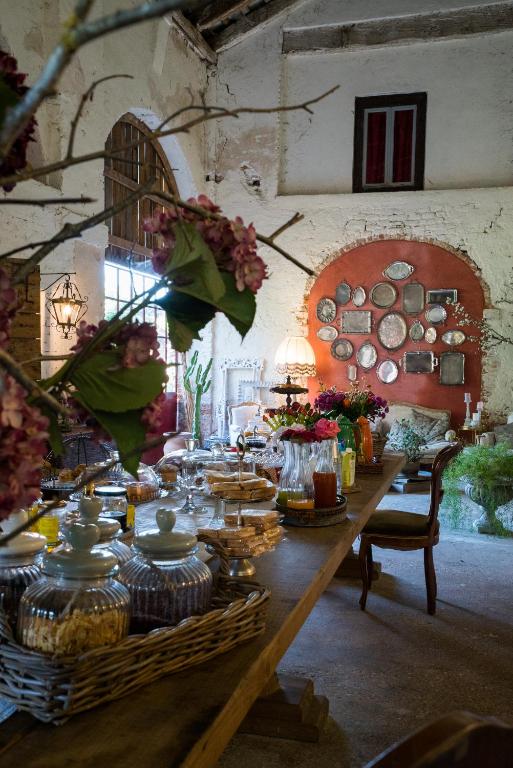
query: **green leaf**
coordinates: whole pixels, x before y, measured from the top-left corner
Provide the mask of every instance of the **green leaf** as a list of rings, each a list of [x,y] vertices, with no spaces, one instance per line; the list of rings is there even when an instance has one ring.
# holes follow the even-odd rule
[[[215,309],[212,305],[171,289],[168,294],[157,302],[166,312],[170,341],[175,351],[184,352],[189,349],[194,339],[200,339],[199,331],[206,326],[215,315]]]
[[[146,430],[141,421],[142,409],[137,410],[129,410],[122,413],[115,413],[99,410],[95,410],[92,414],[100,424],[111,436],[116,443],[123,466],[126,470],[136,477],[142,451],[138,450],[131,457],[125,458],[125,454],[143,446],[146,438]]]
[[[209,302],[214,302],[221,298],[225,291],[225,285],[212,252],[192,223],[180,222],[176,226],[176,242],[173,249],[169,267],[166,274],[173,280],[177,289],[196,298]]]
[[[165,366],[153,360],[135,368],[125,368],[120,366],[120,356],[113,350],[98,353],[84,362],[71,374],[70,381],[77,389],[85,406],[92,411],[99,409],[116,413],[145,407],[149,403],[162,391],[166,375]]]
[[[34,403],[49,420],[49,425],[48,430],[50,447],[56,456],[61,456],[64,452],[64,448],[62,436],[58,423],[58,418],[54,411],[53,411],[47,406],[41,404],[41,401],[36,400]]]
[[[241,292],[237,290],[234,276],[230,273],[222,273],[222,278],[225,285],[225,293],[221,299],[216,304],[217,308],[222,311],[240,334],[243,339],[251,327],[253,323],[256,311],[256,298],[254,293],[247,288]]]
[[[0,77],[0,126],[3,125],[7,111],[11,107],[17,103],[19,99],[18,95],[10,88],[2,77]]]

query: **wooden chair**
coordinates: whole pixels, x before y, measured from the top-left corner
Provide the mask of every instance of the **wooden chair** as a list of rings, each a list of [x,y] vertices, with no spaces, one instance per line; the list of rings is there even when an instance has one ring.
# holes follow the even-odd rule
[[[390,748],[366,765],[365,768],[511,768],[513,761],[513,728],[494,718],[485,718],[466,712],[455,712],[441,718],[426,726]]]
[[[360,602],[361,609],[365,610],[368,592],[371,588],[373,564],[372,553],[372,545],[383,548],[407,551],[420,549],[424,549],[424,562],[427,596],[427,610],[432,616],[435,612],[437,588],[433,557],[433,546],[439,542],[439,531],[438,512],[443,493],[442,488],[442,474],[448,462],[462,450],[461,444],[451,444],[440,451],[433,461],[429,514],[427,515],[397,510],[381,510],[374,512],[362,532],[359,553],[359,558],[363,587]]]

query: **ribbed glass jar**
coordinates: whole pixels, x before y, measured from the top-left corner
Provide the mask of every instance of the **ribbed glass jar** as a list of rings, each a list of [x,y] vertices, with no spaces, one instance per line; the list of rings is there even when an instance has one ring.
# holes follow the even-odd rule
[[[53,655],[77,655],[98,647],[117,643],[128,634],[130,614],[130,599],[127,589],[110,576],[91,578],[78,578],[44,575],[24,592],[19,605],[17,629],[18,641],[29,648]]]
[[[212,575],[209,568],[191,552],[183,557],[165,558],[161,556],[157,559],[143,553],[139,553],[121,567],[117,579],[125,585],[130,593],[132,604],[132,615],[131,632],[144,633],[159,627],[173,625],[190,616],[204,614],[210,605],[212,586]]]
[[[41,555],[14,555],[10,557],[4,557],[0,559],[0,602],[5,613],[9,624],[14,631],[16,627],[18,607],[21,598],[27,588],[41,576]]]

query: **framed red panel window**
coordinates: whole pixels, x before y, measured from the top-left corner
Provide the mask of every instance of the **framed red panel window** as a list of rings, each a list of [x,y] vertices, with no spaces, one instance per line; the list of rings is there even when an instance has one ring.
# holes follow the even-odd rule
[[[354,162],[353,167],[353,192],[413,190],[423,189],[424,181],[426,109],[427,93],[414,93],[355,98]]]

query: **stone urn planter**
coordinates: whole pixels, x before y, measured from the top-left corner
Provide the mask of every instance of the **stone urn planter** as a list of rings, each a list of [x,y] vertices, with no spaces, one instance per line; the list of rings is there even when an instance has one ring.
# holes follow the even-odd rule
[[[480,486],[470,483],[466,484],[464,490],[466,495],[473,501],[481,507],[483,511],[481,515],[474,523],[474,527],[479,533],[501,535],[513,535],[513,531],[509,531],[496,517],[496,510],[503,505],[513,500],[513,478],[501,478],[496,481],[493,487],[486,487]]]

